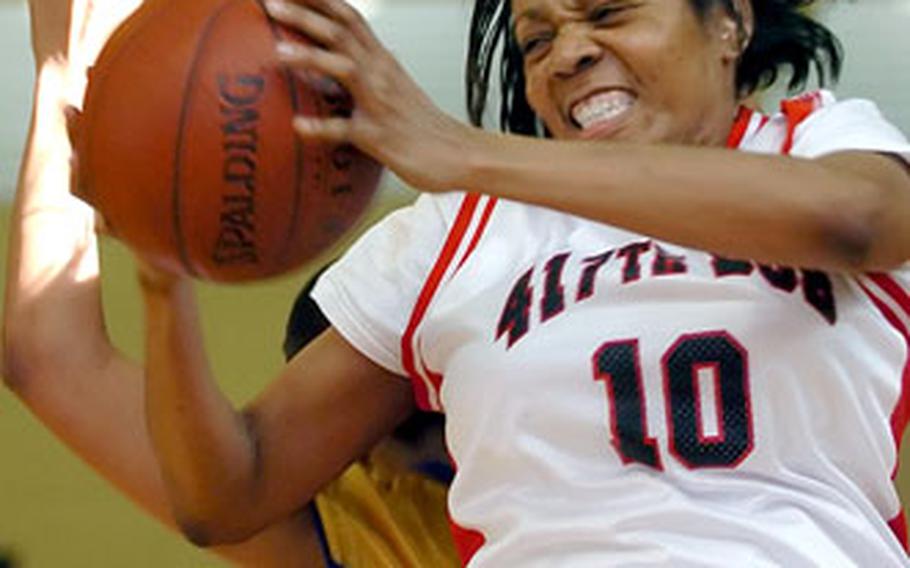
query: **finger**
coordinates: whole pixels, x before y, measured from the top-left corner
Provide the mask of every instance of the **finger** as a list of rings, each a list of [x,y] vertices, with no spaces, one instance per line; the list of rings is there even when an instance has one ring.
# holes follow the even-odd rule
[[[82,118],[82,114],[75,106],[68,105],[63,108],[68,140],[71,148],[69,163],[70,169],[70,192],[77,197],[90,204],[90,197],[86,190],[82,176],[80,174],[80,166],[78,156],[80,127]]]
[[[138,280],[142,291],[149,293],[162,293],[172,291],[175,286],[188,284],[189,280],[185,277],[168,270],[157,264],[152,260],[136,256],[136,264]]]
[[[268,12],[276,20],[299,31],[313,41],[328,48],[334,48],[343,47],[350,34],[338,23],[318,12],[305,6],[294,4],[280,0],[269,0],[265,5]]]
[[[110,225],[104,216],[99,211],[95,210],[95,223],[94,227],[97,234],[107,236],[116,236]]]
[[[309,140],[326,141],[340,143],[345,143],[350,142],[352,131],[350,119],[338,118],[325,118],[327,119],[300,116],[296,116],[293,121],[293,128],[301,138]]]
[[[337,81],[327,75],[304,69],[295,69],[295,74],[304,85],[314,94],[318,94],[331,110],[332,116],[339,117],[350,117],[353,104],[353,99],[349,91]]]
[[[360,12],[345,0],[294,0],[294,4],[299,6],[304,5],[323,14],[338,23],[350,33],[365,47],[369,49],[381,48],[381,44],[373,32],[366,20]],[[291,3],[286,0],[274,0],[282,2]]]
[[[68,140],[71,146],[76,147],[81,125],[82,115],[81,111],[76,107],[72,105],[66,105],[63,110],[67,133]]]
[[[279,60],[291,67],[305,80],[312,76],[309,72],[316,72],[320,74],[327,75],[351,91],[355,90],[358,83],[358,77],[355,63],[347,56],[315,47],[288,42],[279,42],[277,49]]]

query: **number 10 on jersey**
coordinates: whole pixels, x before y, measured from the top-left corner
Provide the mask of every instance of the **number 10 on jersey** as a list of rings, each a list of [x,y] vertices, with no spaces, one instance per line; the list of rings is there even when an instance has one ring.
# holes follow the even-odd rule
[[[750,398],[747,352],[731,335],[723,331],[681,335],[661,357],[662,389],[666,417],[669,452],[687,468],[737,467],[751,452],[753,447],[753,429]],[[625,463],[640,463],[659,469],[663,468],[657,441],[648,435],[645,392],[641,370],[638,339],[608,341],[601,345],[592,358],[594,379],[605,383],[609,406],[611,441]],[[706,434],[703,401],[713,395],[717,424],[715,433]],[[703,371],[713,377],[713,393],[702,393]]]

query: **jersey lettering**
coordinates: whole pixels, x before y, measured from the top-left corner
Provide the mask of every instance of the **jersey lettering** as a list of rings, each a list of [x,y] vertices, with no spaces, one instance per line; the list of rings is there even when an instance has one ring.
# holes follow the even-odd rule
[[[638,462],[658,469],[662,469],[655,439],[647,435],[646,409],[644,402],[644,391],[639,361],[639,352],[637,339],[604,343],[593,356],[594,378],[605,383],[612,410],[610,417],[611,444],[616,450],[625,464]]]
[[[688,468],[721,467],[734,467],[743,461],[752,450],[753,438],[747,367],[747,352],[726,331],[704,334],[683,335],[668,351],[662,360],[665,394],[668,398],[669,451]],[[709,393],[701,392],[705,385],[712,391],[713,408],[703,410],[703,402]],[[705,423],[709,411],[717,424],[709,434]]]
[[[836,322],[837,316],[832,283],[828,275],[823,272],[812,270],[803,270],[803,283],[802,287],[805,300],[812,306],[832,325]]]
[[[562,284],[562,276],[566,261],[570,255],[569,253],[563,253],[553,256],[546,264],[544,270],[546,275],[545,280],[544,293],[541,305],[541,320],[545,321],[557,315],[563,311],[565,307],[564,288]]]
[[[496,340],[508,333],[507,349],[527,333],[530,327],[530,309],[532,298],[532,289],[530,282],[533,272],[533,267],[525,272],[518,280],[514,286],[505,305],[497,327]]]
[[[575,271],[577,280],[575,299],[576,304],[594,296],[598,278],[606,278],[602,269],[614,261],[619,261],[619,282],[624,285],[633,285],[644,277],[661,277],[687,273],[690,269],[690,259],[683,255],[672,254],[663,247],[651,241],[636,241],[617,249],[610,249],[598,254],[585,257],[573,265],[571,253],[565,252],[554,255],[544,264],[542,292],[539,298],[533,298],[534,289],[532,285],[533,267],[522,274],[513,286],[505,302],[494,337],[498,340],[508,333],[507,349],[511,347],[529,332],[533,323],[530,312],[534,301],[539,301],[540,313],[534,320],[545,322],[565,312],[568,307],[564,287],[565,276]],[[710,263],[714,276],[719,279],[738,278],[759,278],[776,290],[793,295],[800,287],[802,299],[830,325],[836,324],[837,313],[832,281],[828,275],[821,271],[763,264],[711,255]],[[643,274],[643,256],[652,253],[650,273]]]
[[[774,265],[775,266],[759,265],[759,270],[767,282],[768,282],[774,287],[778,289],[789,293],[794,291],[797,285],[797,278],[796,271],[792,268]]]
[[[639,280],[641,276],[641,269],[640,256],[651,248],[651,241],[644,241],[632,243],[621,248],[618,253],[617,257],[625,258],[625,262],[622,273],[622,282],[625,284]]]
[[[736,275],[748,276],[753,272],[754,268],[752,262],[730,259],[714,255],[712,263],[715,275],[719,278],[727,276]]]
[[[579,282],[576,297],[576,303],[593,296],[595,284],[595,279],[600,268],[608,262],[615,250],[609,250],[605,252],[597,255],[587,257],[582,261],[585,266],[582,272]]]
[[[681,463],[689,469],[736,467],[746,459],[753,449],[753,430],[748,375],[747,353],[734,338],[724,331],[702,334],[687,334],[680,337],[664,354],[662,361],[669,452]],[[656,440],[647,433],[646,405],[637,339],[605,342],[592,357],[594,380],[605,382],[609,405],[611,442],[625,464],[638,463],[663,470]],[[714,401],[711,409],[703,402],[707,397]],[[715,427],[707,428],[708,411]]]
[[[661,246],[655,245],[656,254],[652,266],[652,275],[657,276],[687,273],[687,266],[685,257],[681,255],[672,255]]]

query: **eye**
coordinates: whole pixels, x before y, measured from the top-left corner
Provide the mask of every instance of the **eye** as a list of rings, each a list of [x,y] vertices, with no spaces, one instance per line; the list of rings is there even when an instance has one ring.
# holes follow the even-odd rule
[[[550,34],[536,34],[519,42],[519,48],[522,55],[527,58],[535,55],[544,50],[550,41],[551,37]]]
[[[588,17],[591,22],[595,24],[605,24],[609,23],[620,13],[626,10],[629,7],[615,2],[610,2],[598,5],[591,10]]]

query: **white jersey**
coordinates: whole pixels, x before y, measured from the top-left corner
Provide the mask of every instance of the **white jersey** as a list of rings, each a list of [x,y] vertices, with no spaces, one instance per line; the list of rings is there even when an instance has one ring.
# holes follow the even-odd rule
[[[338,331],[374,362],[411,379],[419,406],[447,413],[447,444],[458,471],[449,496],[450,511],[467,563],[476,567],[733,566],[908,566],[902,507],[893,485],[900,435],[906,423],[910,372],[910,270],[854,276],[724,258],[547,209],[470,194],[423,195],[411,206],[392,214],[361,239],[319,282],[314,296]],[[743,110],[731,135],[731,146],[750,151],[812,157],[841,150],[858,149],[910,155],[908,141],[866,101],[835,102],[830,93],[822,92],[785,102],[782,113],[769,117]]]

